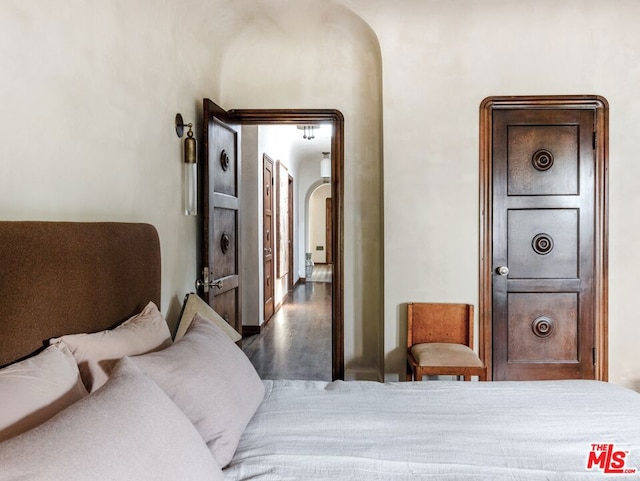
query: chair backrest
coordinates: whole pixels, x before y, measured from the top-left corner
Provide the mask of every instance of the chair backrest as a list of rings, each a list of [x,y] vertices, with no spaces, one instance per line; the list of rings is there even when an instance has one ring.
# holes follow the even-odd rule
[[[466,345],[473,349],[473,329],[474,309],[473,305],[467,304],[437,303],[408,303],[408,326],[407,345],[409,349],[415,344],[435,342],[441,342],[454,343]]]

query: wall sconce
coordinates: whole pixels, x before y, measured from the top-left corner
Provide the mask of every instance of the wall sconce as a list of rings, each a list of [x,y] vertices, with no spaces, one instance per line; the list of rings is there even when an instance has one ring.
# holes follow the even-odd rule
[[[192,123],[184,124],[182,116],[179,112],[175,118],[175,126],[178,137],[182,139],[184,132],[184,127],[188,127],[187,136],[184,141],[184,158],[183,162],[184,168],[184,215],[197,215],[197,157],[196,140],[193,136]]]
[[[330,182],[331,178],[331,159],[327,156],[329,156],[330,152],[322,152],[323,156],[320,162],[320,175],[322,179],[323,179],[325,183]]]

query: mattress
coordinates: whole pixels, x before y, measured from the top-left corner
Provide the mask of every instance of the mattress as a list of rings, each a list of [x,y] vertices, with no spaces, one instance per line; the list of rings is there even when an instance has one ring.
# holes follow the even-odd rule
[[[613,384],[596,381],[571,380],[567,381],[483,382],[438,381],[405,383],[286,381],[265,381],[265,399],[243,434],[232,462],[225,470],[225,479],[265,481],[334,479],[341,480],[405,480],[409,479],[450,480],[568,480],[602,479],[606,472],[633,473],[640,465],[640,394]]]

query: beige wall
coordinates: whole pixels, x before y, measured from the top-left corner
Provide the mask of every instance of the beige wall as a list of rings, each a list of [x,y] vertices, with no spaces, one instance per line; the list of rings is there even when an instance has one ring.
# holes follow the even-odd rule
[[[382,368],[382,274],[381,167],[381,96],[379,48],[374,34],[360,18],[334,2],[314,1],[258,1],[240,0],[224,4],[223,10],[231,10],[244,19],[231,34],[220,38],[226,43],[224,62],[221,66],[221,105],[226,108],[331,108],[340,110],[345,118],[345,159],[344,186],[345,224],[344,261],[345,367],[347,378],[378,378]]]
[[[611,105],[610,186],[610,380],[640,389],[640,359],[635,353],[640,327],[635,311],[636,272],[640,272],[640,256],[634,254],[640,229],[637,148],[640,125],[640,101],[634,93],[640,84],[640,35],[637,31],[640,3],[634,0],[603,2],[599,0],[458,0],[334,0],[225,0],[62,2],[5,0],[0,7],[0,91],[3,101],[0,152],[0,218],[7,219],[127,220],[150,222],[159,228],[163,252],[163,309],[174,322],[180,301],[195,279],[195,220],[181,215],[181,145],[173,131],[173,117],[179,110],[188,122],[199,117],[201,97],[210,97],[226,108],[338,108],[345,115],[345,357],[348,377],[395,378],[402,372],[406,318],[401,305],[411,299],[478,302],[478,105],[488,95],[600,93]]]
[[[478,302],[478,107],[483,98],[492,95],[561,94],[603,94],[611,106],[610,135],[610,380],[640,389],[640,361],[635,348],[640,333],[634,301],[640,262],[634,244],[640,232],[640,216],[634,214],[640,200],[640,165],[637,160],[635,143],[640,136],[640,101],[636,93],[640,80],[640,37],[635,20],[640,17],[640,3],[633,1],[602,2],[597,0],[561,1],[410,1],[354,0],[347,3],[371,25],[380,42],[383,66],[385,246],[385,371],[389,379],[402,370],[402,342],[405,335],[405,315],[400,305],[414,299]]]
[[[192,290],[196,274],[195,255],[196,219],[182,215],[182,186],[181,143],[174,131],[174,115],[180,111],[187,122],[198,122],[202,96],[217,96],[216,47],[210,40],[209,25],[201,19],[215,17],[207,2],[187,1],[156,2],[151,0],[90,2],[65,0],[60,2],[7,0],[0,5],[0,95],[2,102],[0,156],[0,219],[8,220],[134,221],[152,223],[159,230],[162,252],[162,309],[171,325],[175,324],[184,294]]]

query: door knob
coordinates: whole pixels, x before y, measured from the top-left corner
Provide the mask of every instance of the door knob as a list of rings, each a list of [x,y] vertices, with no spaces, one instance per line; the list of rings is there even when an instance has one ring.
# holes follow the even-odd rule
[[[507,266],[501,266],[496,269],[496,273],[501,276],[507,276],[509,272],[509,270]]]
[[[215,287],[219,289],[222,289],[223,285],[223,283],[222,279],[220,279],[216,281],[212,280],[208,281],[196,280],[196,284],[195,284],[197,289],[202,288],[204,289],[204,292],[208,292],[209,288],[211,288]]]

